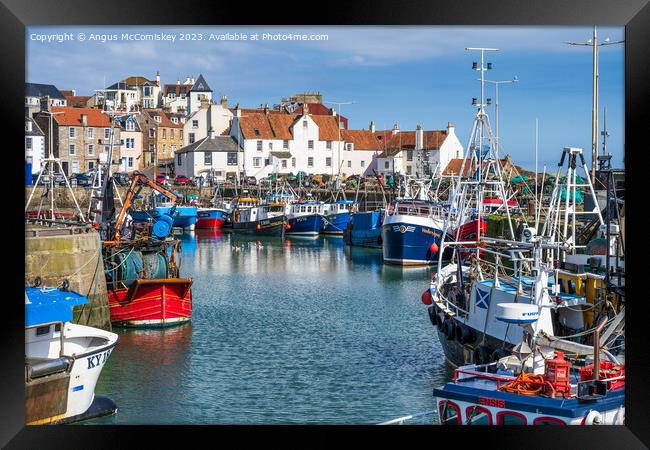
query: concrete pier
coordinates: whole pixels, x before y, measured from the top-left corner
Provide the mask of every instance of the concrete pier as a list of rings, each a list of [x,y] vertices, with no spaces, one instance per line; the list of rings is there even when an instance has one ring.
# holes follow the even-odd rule
[[[103,263],[101,256],[101,243],[98,233],[88,226],[62,227],[48,227],[36,225],[26,225],[25,250],[25,284],[32,284],[36,277],[41,277],[43,286],[60,286],[66,278],[70,284],[69,289],[76,291],[88,297],[89,303],[74,308],[73,323],[111,330],[111,326]]]

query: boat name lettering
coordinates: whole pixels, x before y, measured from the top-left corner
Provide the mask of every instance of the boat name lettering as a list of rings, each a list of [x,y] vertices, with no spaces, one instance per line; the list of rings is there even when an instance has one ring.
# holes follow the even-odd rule
[[[478,398],[478,403],[481,405],[495,407],[501,408],[505,408],[505,401],[503,400],[491,398],[481,397]]]
[[[414,232],[415,228],[414,226],[407,226],[401,225],[399,226],[395,225],[394,224],[393,229],[395,232],[399,232],[403,234],[406,232]]]
[[[439,238],[441,237],[440,233],[434,232],[428,229],[424,228],[423,228],[420,230],[424,233],[429,234],[437,238]]]
[[[110,356],[112,349],[109,349],[101,353],[87,357],[88,365],[88,369],[91,369],[101,365],[105,363],[109,356]]]

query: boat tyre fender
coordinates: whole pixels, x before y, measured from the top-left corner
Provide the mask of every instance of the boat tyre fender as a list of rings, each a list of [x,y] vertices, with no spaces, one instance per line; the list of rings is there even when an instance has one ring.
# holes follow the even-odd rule
[[[474,333],[472,329],[466,325],[461,323],[457,323],[455,331],[455,337],[457,341],[461,344],[466,344],[470,343],[474,341]]]
[[[432,305],[427,308],[430,320],[433,326],[437,326],[437,314],[434,305]]]
[[[442,330],[444,330],[443,326],[445,319],[445,315],[443,311],[439,310],[436,315],[436,324],[442,332]]]
[[[495,351],[491,354],[490,361],[491,363],[495,363],[500,359],[502,358],[510,355],[510,352],[502,348],[501,348],[494,350]],[[495,365],[489,366],[488,369],[491,373],[496,373],[497,369],[496,364]]]
[[[489,363],[490,357],[490,350],[487,346],[483,345],[479,345],[474,349],[473,356],[473,363],[477,365],[481,365]]]
[[[449,318],[447,318],[443,324],[443,329],[446,336],[448,340],[450,340],[454,339],[455,331],[455,323],[453,319]]]

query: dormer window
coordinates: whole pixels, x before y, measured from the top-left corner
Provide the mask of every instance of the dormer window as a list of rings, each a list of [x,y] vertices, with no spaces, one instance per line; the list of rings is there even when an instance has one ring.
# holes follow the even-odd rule
[[[260,135],[260,130],[258,129],[254,129],[255,135],[258,136]]]
[[[159,116],[155,116],[155,121],[159,123],[161,122],[161,117]]]

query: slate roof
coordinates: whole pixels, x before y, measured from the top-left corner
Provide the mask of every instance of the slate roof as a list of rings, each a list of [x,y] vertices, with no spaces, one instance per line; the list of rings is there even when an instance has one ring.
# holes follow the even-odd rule
[[[232,136],[215,136],[211,138],[207,136],[187,146],[183,147],[176,151],[176,154],[180,153],[201,152],[237,152],[241,150]]]
[[[26,120],[31,121],[32,125],[32,130],[30,131],[25,131],[25,136],[44,136],[44,133],[40,128],[36,122],[31,118],[27,117]]]
[[[176,97],[179,97],[181,93],[187,95],[191,89],[193,85],[191,84],[165,84],[163,90],[163,96],[167,96],[171,93],[174,93]]]
[[[201,73],[193,86],[190,91],[195,92],[212,92],[212,90],[207,83],[204,78],[202,74]]]
[[[48,96],[51,98],[65,100],[64,96],[54,85],[48,84],[25,83],[25,95],[28,97],[43,97]]]
[[[125,81],[120,81],[116,83],[107,87],[104,89],[111,90],[136,90],[136,88],[127,84]]]

